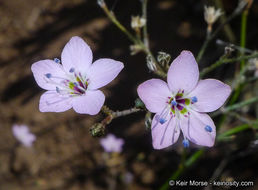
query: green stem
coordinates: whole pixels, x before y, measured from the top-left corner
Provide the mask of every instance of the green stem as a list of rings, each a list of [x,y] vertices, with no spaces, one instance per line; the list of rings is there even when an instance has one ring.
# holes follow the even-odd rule
[[[242,101],[242,102],[231,105],[217,111],[212,114],[212,117],[214,117],[222,113],[224,114],[234,110],[236,110],[245,106],[248,105],[258,102],[258,96],[256,96],[256,97],[248,99],[249,100]]]
[[[179,165],[178,169],[174,172],[172,176],[161,186],[160,190],[167,190],[169,187],[169,182],[170,180],[174,180],[178,179],[179,176],[187,169],[191,166],[203,155],[204,151],[204,149],[200,149],[197,151],[188,158],[184,163],[184,167],[181,166],[183,165]]]
[[[236,133],[238,133],[245,130],[250,128],[249,124],[244,124],[237,127],[234,127],[234,128],[227,131],[219,135],[218,134],[217,140],[220,141],[227,137],[232,135]]]
[[[151,52],[148,46],[145,45],[141,40],[134,36],[118,21],[113,12],[110,11],[105,3],[104,2],[101,6],[105,13],[108,17],[117,27],[119,29],[126,35],[129,39],[130,40],[135,44],[139,45],[143,51],[146,55],[150,55],[154,61],[157,68],[157,70],[153,71],[156,74],[163,78],[167,78],[165,77],[167,76],[165,71],[159,64],[156,60],[152,53]],[[142,14],[147,14],[147,10],[146,12],[147,6],[147,0],[144,0],[143,6],[144,6],[143,9],[145,9],[144,13]],[[144,32],[147,32],[147,28],[145,29],[146,31]],[[146,35],[147,37],[147,33],[143,35]],[[147,39],[147,38],[148,37],[144,38]]]
[[[229,23],[225,24],[224,29],[226,35],[228,39],[231,43],[234,43],[236,40],[236,38],[229,24],[227,24]],[[220,8],[224,13],[224,8],[223,4],[221,0],[215,0],[215,2],[216,6]],[[220,22],[223,23],[227,20],[227,18],[225,14],[222,14],[220,18]]]
[[[224,26],[228,23],[239,14],[242,12],[236,9],[232,14],[228,17],[227,18],[212,34],[206,37],[206,39],[203,44],[200,50],[196,59],[198,63],[200,61],[210,41],[212,41],[220,31],[220,30],[224,28]]]
[[[245,48],[246,46],[246,37],[247,23],[248,9],[245,9],[242,14],[241,19],[241,31],[240,42],[240,46],[241,48]],[[242,60],[240,64],[240,69],[242,70],[244,68],[245,64],[245,60]],[[243,53],[244,52],[240,53],[243,54]]]
[[[142,19],[143,17],[146,21],[146,23],[143,27],[143,38],[145,46],[149,49],[149,42],[147,28],[147,6],[148,0],[142,0]]]
[[[229,106],[224,109],[223,113],[227,113],[227,112],[241,108],[247,105],[252,104],[256,102],[258,102],[258,95],[257,97],[251,98],[245,101],[243,101],[239,103],[232,105]]]
[[[105,3],[105,5],[101,7],[104,11],[105,13],[108,17],[122,32],[126,34],[129,39],[134,43],[137,44],[138,42],[138,41],[124,26],[118,21],[113,13],[114,12],[109,11],[108,7],[106,5]]]
[[[208,67],[204,68],[200,73],[200,78],[201,78],[208,73],[212,71],[218,67],[224,64],[228,63],[239,62],[237,61],[247,60],[249,59],[258,57],[258,53],[253,53],[255,54],[244,56],[240,56],[236,58],[224,58],[224,56],[223,56],[217,61],[213,64]]]

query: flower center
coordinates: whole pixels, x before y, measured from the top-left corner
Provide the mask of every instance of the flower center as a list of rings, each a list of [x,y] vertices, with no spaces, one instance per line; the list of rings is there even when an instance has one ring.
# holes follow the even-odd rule
[[[75,95],[81,95],[85,94],[89,84],[89,79],[88,79],[79,72],[77,71],[73,68],[72,67],[69,71],[71,75],[67,75],[67,77],[65,78],[60,77],[52,75],[51,73],[45,73],[45,78],[48,83],[56,85],[56,92],[62,95],[74,96]],[[58,63],[61,61],[55,58],[54,61]]]
[[[164,124],[168,119],[166,118],[171,117],[180,117],[180,115],[187,117],[190,115],[189,108],[190,108],[192,104],[196,103],[198,100],[196,96],[192,97],[188,97],[188,96],[184,94],[184,90],[179,90],[174,96],[172,95],[171,97],[167,97],[167,103],[165,107],[162,111],[160,115],[159,114],[157,119],[159,123]]]

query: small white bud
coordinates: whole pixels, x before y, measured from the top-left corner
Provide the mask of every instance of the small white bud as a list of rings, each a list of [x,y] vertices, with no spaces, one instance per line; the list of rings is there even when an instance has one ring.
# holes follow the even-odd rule
[[[97,2],[100,7],[104,7],[106,5],[104,0],[97,0]]]
[[[144,27],[146,23],[146,19],[139,16],[132,16],[131,23],[131,27],[134,29],[138,29],[143,27],[143,25]]]
[[[204,14],[204,18],[208,25],[211,25],[216,22],[216,21],[223,13],[222,14],[221,9],[217,9],[216,11],[215,7],[211,6],[209,7],[205,6],[204,9],[205,7]]]

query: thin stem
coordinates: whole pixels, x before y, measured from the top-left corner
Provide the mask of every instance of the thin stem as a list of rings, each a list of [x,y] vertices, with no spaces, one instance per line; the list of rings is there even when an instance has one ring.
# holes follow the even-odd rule
[[[146,23],[143,27],[143,37],[144,43],[147,49],[149,49],[149,42],[147,28],[147,6],[148,0],[142,0],[142,19],[143,17],[146,21]]]
[[[241,102],[227,107],[224,109],[223,113],[227,113],[227,112],[241,108],[247,105],[252,104],[256,102],[258,102],[258,95],[257,97],[251,98],[247,100]]]
[[[136,107],[132,108],[126,110],[113,112],[112,115],[113,119],[116,118],[128,115],[141,111],[143,111],[143,109],[135,108]]]
[[[212,71],[218,67],[224,64],[229,63],[238,62],[243,60],[247,60],[249,59],[258,57],[258,53],[253,53],[255,54],[244,56],[240,56],[236,58],[224,58],[224,56],[223,56],[217,61],[213,64],[208,67],[204,68],[200,74],[200,78],[201,78],[208,73]]]
[[[113,12],[110,11],[106,5],[105,3],[103,6],[100,7],[104,10],[105,13],[108,17],[122,32],[126,34],[129,39],[134,43],[137,44],[138,42],[138,40],[123,26],[116,18]]]
[[[234,110],[236,110],[250,104],[252,104],[256,102],[258,102],[258,96],[256,96],[256,97],[248,99],[249,100],[242,101],[242,102],[231,105],[224,108],[222,108],[218,111],[214,112],[212,115],[212,117],[214,117],[218,115],[223,113],[224,114]]]
[[[103,2],[101,5],[101,7],[110,20],[117,26],[117,28],[121,30],[134,44],[136,44],[141,47],[141,48],[146,55],[150,55],[154,61],[155,64],[157,68],[157,70],[153,71],[153,72],[163,78],[166,78],[166,73],[164,69],[160,66],[151,52],[148,46],[145,45],[141,40],[130,33],[117,19],[113,12],[110,11],[105,3]],[[142,14],[147,14],[147,4],[147,0],[143,0],[146,1],[146,2],[142,4],[144,5],[143,9],[145,9],[144,13]],[[144,37],[145,41],[147,38],[147,32],[147,28],[145,29],[146,35],[145,33],[146,37]]]
[[[245,48],[246,46],[246,36],[247,24],[247,20],[249,9],[245,9],[242,14],[241,19],[241,31],[240,42],[240,46],[241,48]],[[240,68],[241,70],[243,69],[245,65],[245,61],[243,59],[240,64]],[[243,54],[243,52],[240,53]]]
[[[227,37],[231,43],[234,43],[236,40],[236,38],[229,24],[227,24],[229,23],[225,24],[224,29],[224,31]],[[224,8],[223,4],[221,0],[215,0],[215,3],[217,7],[219,7],[224,13]],[[220,19],[219,19],[221,23],[224,23],[227,19],[226,15],[224,14],[223,13],[220,17]]]
[[[212,41],[224,26],[228,23],[239,14],[242,12],[237,9],[239,8],[236,8],[236,9],[222,24],[210,35],[206,37],[206,39],[203,44],[200,50],[196,59],[198,63],[200,61],[210,41]]]
[[[252,128],[256,129],[258,128],[257,125],[258,125],[257,121],[255,122],[254,122],[251,124],[244,124],[233,128],[219,135],[218,134],[217,140],[220,141],[229,136],[231,136],[238,133],[248,129],[254,129]]]
[[[178,179],[179,176],[183,174],[182,173],[195,163],[203,154],[204,153],[204,149],[200,149],[197,151],[188,158],[184,163],[184,167],[180,167],[180,165],[178,168],[166,182],[167,183],[165,183],[161,186],[160,190],[167,190],[169,187],[169,182],[170,180],[174,180]]]

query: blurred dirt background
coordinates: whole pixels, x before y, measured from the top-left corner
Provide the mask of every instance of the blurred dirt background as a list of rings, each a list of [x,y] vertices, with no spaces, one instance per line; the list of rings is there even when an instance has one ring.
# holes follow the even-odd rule
[[[145,62],[145,56],[141,54],[130,56],[129,47],[130,43],[126,38],[105,16],[94,0],[0,0],[0,190],[83,190],[121,189],[146,190],[159,188],[177,168],[182,148],[178,147],[166,150],[156,151],[152,149],[150,131],[145,130],[144,121],[144,114],[140,113],[115,120],[108,126],[108,132],[125,139],[124,151],[117,159],[118,164],[114,166],[107,161],[108,159],[99,143],[99,139],[90,136],[89,129],[92,124],[101,119],[101,115],[93,117],[77,114],[72,110],[62,113],[41,113],[38,109],[39,98],[43,91],[36,84],[33,78],[30,67],[33,62],[43,59],[59,57],[66,42],[74,35],[82,37],[91,47],[94,53],[94,59],[105,57],[116,59],[124,62],[125,68],[117,78],[110,84],[102,89],[107,97],[106,104],[114,110],[122,110],[132,107],[137,96],[136,91],[137,85],[147,79],[153,77],[148,71]],[[203,5],[211,1],[150,0],[148,11],[148,22],[151,47],[155,53],[162,50],[171,54],[173,59],[182,49],[189,49],[196,55],[205,37],[206,27],[203,17]],[[182,178],[208,180],[220,162],[225,156],[229,147],[233,148],[236,159],[232,160],[225,169],[220,179],[231,178],[235,180],[253,180],[257,185],[258,153],[245,153],[249,141],[254,138],[247,132],[240,139],[238,144],[220,144],[209,150],[201,160],[185,174]],[[107,0],[108,7],[112,7],[118,18],[129,28],[131,16],[141,14],[141,5],[138,0]],[[34,147],[29,149],[18,144],[12,134],[11,128],[13,124],[26,124],[37,137]],[[258,3],[255,2],[249,14],[247,44],[250,49],[257,49],[258,39]],[[213,42],[205,57],[210,57],[199,64],[201,68],[213,61],[223,52],[223,48],[215,46]],[[210,75],[219,79],[232,74],[231,67],[227,66]],[[231,23],[238,43],[240,16]],[[237,4],[237,0],[225,1],[226,12],[231,13]],[[227,36],[221,35],[222,40],[228,41]]]

